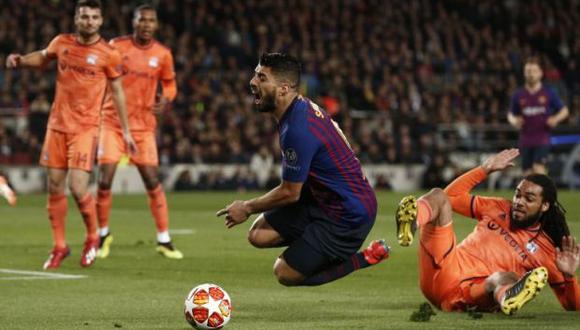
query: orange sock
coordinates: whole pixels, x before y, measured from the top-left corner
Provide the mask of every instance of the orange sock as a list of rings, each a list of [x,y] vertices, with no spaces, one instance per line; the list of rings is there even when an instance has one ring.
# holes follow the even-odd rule
[[[148,190],[148,198],[151,212],[156,222],[157,232],[164,232],[168,230],[168,224],[169,220],[168,215],[168,209],[165,194],[160,183],[157,187],[151,190]]]
[[[109,216],[112,203],[112,195],[111,190],[103,190],[99,189],[97,195],[97,215],[99,228],[103,228],[108,227],[109,220]]]
[[[418,199],[417,202],[417,224],[419,227],[424,225],[432,220],[432,209],[428,202],[426,200],[422,199]]]
[[[83,218],[85,224],[86,230],[86,240],[95,240],[99,239],[97,228],[97,220],[96,203],[94,198],[89,192],[79,200],[76,200],[78,208]]]
[[[66,247],[65,234],[65,222],[68,208],[66,195],[62,194],[52,195],[49,194],[48,198],[47,207],[55,247],[60,248]]]

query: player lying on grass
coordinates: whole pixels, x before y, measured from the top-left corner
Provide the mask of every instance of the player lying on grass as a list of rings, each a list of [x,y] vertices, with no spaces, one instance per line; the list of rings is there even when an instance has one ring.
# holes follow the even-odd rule
[[[383,240],[373,241],[370,246],[361,252],[357,252],[365,240],[375,221],[377,206],[375,194],[362,172],[361,165],[338,126],[323,109],[308,99],[298,95],[301,65],[295,58],[284,54],[271,53],[262,55],[250,84],[255,100],[254,104],[258,111],[272,114],[278,123],[282,152],[282,181],[279,186],[262,196],[248,201],[235,201],[217,213],[218,217],[225,214],[225,224],[229,228],[244,222],[252,214],[261,213],[251,227],[248,238],[253,247],[262,248],[289,246],[274,263],[274,273],[280,283],[287,286],[302,285],[319,285],[333,281],[361,268],[373,265],[388,257],[389,249]]]
[[[464,311],[472,308],[481,311],[495,311],[499,309],[506,314],[513,314],[534,298],[547,282],[551,286],[562,306],[567,310],[580,310],[580,290],[575,273],[580,263],[580,246],[570,234],[565,218],[565,212],[557,199],[557,188],[548,176],[540,174],[527,175],[517,186],[512,201],[499,198],[470,195],[472,188],[486,179],[487,174],[514,166],[513,161],[519,154],[518,149],[509,149],[492,156],[480,166],[466,173],[451,183],[445,190],[435,189],[417,199],[412,196],[404,197],[399,204],[396,215],[398,240],[400,245],[408,246],[412,243],[416,227],[420,229],[419,265],[420,269],[420,286],[424,295],[432,304],[445,311]],[[452,211],[478,220],[474,231],[457,246],[452,223]]]

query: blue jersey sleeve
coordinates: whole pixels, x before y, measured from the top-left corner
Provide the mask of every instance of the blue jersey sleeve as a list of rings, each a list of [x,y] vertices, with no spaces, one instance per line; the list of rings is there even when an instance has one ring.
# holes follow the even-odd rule
[[[514,115],[521,115],[521,110],[519,102],[519,97],[520,93],[518,89],[512,96],[510,102],[510,107],[509,111]]]
[[[286,181],[295,182],[305,182],[308,176],[310,170],[310,166],[315,155],[320,145],[318,140],[309,132],[307,127],[295,127],[287,129],[288,130],[281,139],[282,159],[282,179]]]
[[[564,106],[564,104],[560,97],[558,95],[553,88],[548,88],[547,91],[548,91],[549,99],[549,106],[550,114],[554,114],[559,112]]]

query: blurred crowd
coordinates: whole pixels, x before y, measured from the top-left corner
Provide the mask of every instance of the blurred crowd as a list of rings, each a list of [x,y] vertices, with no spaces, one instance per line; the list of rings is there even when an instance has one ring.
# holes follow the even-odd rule
[[[295,0],[170,1],[150,1],[157,6],[161,27],[157,38],[173,50],[179,93],[171,109],[163,117],[158,138],[161,163],[231,163],[248,164],[257,157],[276,162],[279,158],[276,124],[271,118],[254,113],[248,84],[260,54],[266,51],[288,52],[303,60],[302,93],[334,115],[363,163],[423,163],[429,166],[447,162],[445,155],[450,149],[479,150],[489,140],[514,140],[517,133],[509,130],[493,131],[490,127],[505,127],[510,95],[522,82],[522,62],[527,56],[538,55],[542,58],[546,83],[553,85],[571,110],[571,117],[566,123],[572,127],[580,124],[580,78],[578,66],[580,57],[580,1],[410,0],[406,1],[364,0],[317,1]],[[54,88],[55,71],[36,72],[28,70],[8,71],[3,66],[0,70],[0,115],[19,117],[14,126],[0,124],[0,163],[34,163],[39,154]],[[27,52],[44,48],[57,33],[73,31],[74,1],[0,0],[0,62],[11,52]],[[131,33],[131,15],[137,1],[103,1],[105,22],[101,35],[108,38]]]

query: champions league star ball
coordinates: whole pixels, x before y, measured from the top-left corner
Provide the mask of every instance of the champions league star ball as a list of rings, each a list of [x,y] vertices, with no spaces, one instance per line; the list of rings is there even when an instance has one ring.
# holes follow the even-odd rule
[[[197,329],[219,329],[226,325],[229,321],[231,316],[231,300],[227,292],[217,285],[205,283],[192,289],[185,300],[185,318],[190,325]]]

